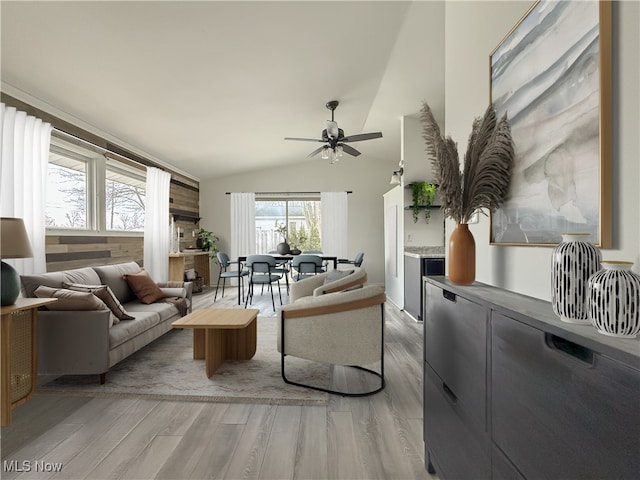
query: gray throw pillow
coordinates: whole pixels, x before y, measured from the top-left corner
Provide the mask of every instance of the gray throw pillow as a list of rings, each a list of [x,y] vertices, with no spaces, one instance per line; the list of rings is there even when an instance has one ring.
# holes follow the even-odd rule
[[[354,270],[340,270],[334,269],[329,272],[325,278],[324,283],[324,285],[334,282],[354,273]]]

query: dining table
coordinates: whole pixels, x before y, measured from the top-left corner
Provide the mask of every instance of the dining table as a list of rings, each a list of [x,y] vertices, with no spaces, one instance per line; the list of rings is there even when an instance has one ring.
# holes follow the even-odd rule
[[[241,273],[243,269],[242,266],[244,262],[246,262],[248,255],[242,255],[237,257],[238,265],[238,280],[237,285],[238,301],[238,305],[242,304],[241,303]],[[278,262],[285,262],[290,261],[294,259],[296,255],[288,254],[267,254],[274,258]],[[334,269],[337,269],[338,257],[329,255],[317,254],[323,261],[332,262]]]

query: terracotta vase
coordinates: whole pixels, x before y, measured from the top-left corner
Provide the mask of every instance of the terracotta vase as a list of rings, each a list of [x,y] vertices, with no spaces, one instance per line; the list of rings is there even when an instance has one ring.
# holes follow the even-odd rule
[[[475,279],[475,243],[474,238],[469,229],[467,224],[457,224],[449,239],[448,274],[449,280],[453,283],[460,285],[467,285],[473,283]]]

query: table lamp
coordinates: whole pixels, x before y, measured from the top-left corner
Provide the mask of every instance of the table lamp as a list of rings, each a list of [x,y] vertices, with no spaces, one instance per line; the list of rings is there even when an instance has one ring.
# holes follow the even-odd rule
[[[28,236],[22,219],[18,218],[10,218],[2,217],[0,220],[0,258],[4,259],[13,258],[23,258],[32,257],[33,255]],[[17,271],[10,265],[2,261],[0,273],[0,288],[1,306],[13,305],[18,297],[20,291],[19,276]]]

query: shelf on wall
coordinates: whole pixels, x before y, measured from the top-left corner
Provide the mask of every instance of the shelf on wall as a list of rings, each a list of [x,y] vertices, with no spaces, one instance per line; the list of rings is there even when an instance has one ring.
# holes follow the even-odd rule
[[[427,207],[426,205],[419,205],[418,208],[420,209],[424,209],[428,208],[432,209],[441,208],[441,205],[431,205]],[[404,210],[412,210],[413,208],[413,206],[408,206],[404,207]]]
[[[175,221],[185,221],[192,222],[196,225],[201,219],[201,217],[197,216],[197,214],[186,211],[175,211],[170,213]]]
[[[437,184],[433,182],[412,182],[410,183],[405,185],[404,189],[411,189],[413,184],[418,183],[425,183],[434,184],[436,187],[436,189],[439,188],[439,184]]]

